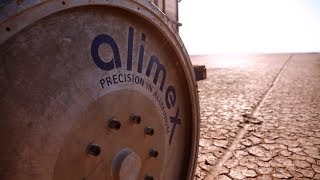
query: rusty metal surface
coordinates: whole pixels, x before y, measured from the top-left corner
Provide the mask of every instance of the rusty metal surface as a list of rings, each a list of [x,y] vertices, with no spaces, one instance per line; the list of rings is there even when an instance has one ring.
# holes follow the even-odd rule
[[[0,179],[75,179],[88,178],[99,179],[118,176],[126,176],[129,168],[136,173],[127,174],[135,177],[137,170],[131,163],[141,163],[139,179],[150,175],[158,179],[193,179],[198,143],[198,122],[199,114],[195,79],[190,62],[181,42],[175,33],[166,25],[166,21],[154,9],[150,9],[147,1],[112,1],[108,2],[96,1],[89,4],[84,1],[66,1],[58,6],[57,1],[46,1],[28,6],[19,13],[1,22],[1,27],[14,24],[13,28],[1,36],[0,54],[1,58],[0,94],[1,100],[0,143],[7,146],[0,150]],[[113,159],[124,149],[129,147],[131,155],[118,161]],[[137,124],[131,123],[130,118],[133,113],[141,115],[141,122]],[[121,125],[110,126],[109,121],[114,117]],[[145,132],[146,126],[155,129],[151,136]],[[121,168],[113,171],[111,167],[119,163]],[[96,144],[96,150],[89,151],[90,144]],[[120,173],[114,176],[114,172]]]
[[[177,25],[170,15],[167,15],[163,12],[166,12],[164,7],[159,9],[155,4],[150,1],[144,0],[126,0],[122,1],[114,0],[93,0],[95,1],[87,0],[66,0],[62,1],[50,0],[31,0],[27,1],[10,1],[4,5],[0,10],[0,43],[2,43],[7,39],[27,26],[31,24],[44,17],[56,12],[76,7],[91,5],[105,5],[123,8],[127,10],[132,11],[136,14],[143,17],[150,22],[165,31],[170,30],[172,31],[164,33],[166,36],[173,32],[175,33],[175,37],[180,43],[175,45],[184,46],[180,38],[177,34]]]
[[[207,78],[207,71],[205,65],[193,65],[193,67],[197,82],[198,81],[203,80]]]
[[[175,26],[176,30],[178,30],[178,29],[181,24],[181,23],[178,22],[178,1],[176,0],[164,0],[164,11],[165,13]]]

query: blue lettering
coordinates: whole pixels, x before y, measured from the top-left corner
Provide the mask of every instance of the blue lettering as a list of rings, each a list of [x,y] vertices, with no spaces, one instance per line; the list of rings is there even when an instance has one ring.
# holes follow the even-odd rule
[[[117,79],[118,81],[117,75],[113,75],[112,78],[113,76],[113,83],[116,84],[118,83]]]
[[[153,81],[155,85],[157,83],[160,72],[161,70],[162,72],[162,79],[160,87],[160,90],[163,91],[164,84],[166,79],[166,71],[165,67],[161,64],[160,63],[160,62],[157,56],[153,55],[152,55],[149,61],[149,63],[147,67],[146,74],[149,78],[150,76],[151,71],[154,63],[155,65],[156,63],[156,70]]]
[[[127,74],[127,77],[128,81],[126,82],[131,82],[131,76],[130,75],[132,74]]]
[[[112,85],[111,78],[109,77],[106,78],[107,84],[107,86]]]
[[[143,58],[144,54],[144,43],[146,38],[145,34],[142,33],[141,38],[142,44],[140,46],[139,54],[138,69],[137,71],[140,73],[142,73]]]
[[[102,79],[101,78],[100,83],[102,87],[103,89],[104,87],[105,81],[106,80]]]
[[[127,60],[127,70],[130,70],[131,72],[132,68],[132,59],[133,45],[134,29],[131,27],[129,27],[128,38],[128,45]]]
[[[172,140],[175,130],[177,124],[181,125],[179,124],[181,124],[181,119],[179,117],[179,109],[178,107],[175,117],[170,117],[170,122],[174,124],[173,125],[170,136],[169,141],[169,145],[171,145]]]
[[[91,55],[94,62],[100,69],[108,71],[114,69],[114,67],[119,68],[121,67],[121,62],[119,50],[118,46],[114,39],[108,35],[104,34],[100,34],[102,35],[98,35],[93,41],[91,45]],[[104,43],[106,43],[110,45],[112,49],[114,57],[113,59],[108,62],[105,62],[100,58],[99,53],[99,47]]]
[[[166,92],[165,99],[167,108],[170,109],[172,108],[170,107],[174,107],[176,100],[176,95],[174,87],[170,85],[167,89]]]
[[[119,82],[122,82],[120,83],[124,82],[123,79],[123,74],[119,74]],[[121,78],[122,76],[122,80]]]

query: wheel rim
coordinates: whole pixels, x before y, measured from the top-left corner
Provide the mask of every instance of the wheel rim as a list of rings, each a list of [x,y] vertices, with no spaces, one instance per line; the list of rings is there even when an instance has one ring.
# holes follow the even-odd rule
[[[121,8],[110,6],[84,6],[59,12],[39,20],[10,38],[1,47],[4,67],[7,72],[1,81],[2,87],[6,87],[2,94],[2,106],[6,106],[2,114],[7,116],[1,127],[7,133],[2,141],[16,151],[3,153],[18,162],[28,162],[26,167],[20,167],[14,163],[11,167],[16,175],[6,173],[7,177],[31,178],[25,170],[37,164],[42,166],[31,170],[40,178],[48,178],[53,175],[54,179],[66,178],[77,179],[81,178],[116,179],[123,176],[153,177],[157,179],[171,179],[192,178],[197,148],[198,111],[193,80],[190,74],[181,55],[182,51],[176,48],[172,40],[162,34],[161,30],[142,17]],[[88,155],[87,147],[91,144],[98,145],[102,152],[93,157]],[[108,124],[113,118],[122,124],[118,130],[112,129]],[[130,120],[132,113],[140,116],[142,121],[138,124]],[[120,160],[115,160],[125,149],[130,155]],[[153,158],[150,154],[150,150],[156,150],[159,155]],[[154,130],[153,136],[146,133],[146,127]],[[132,163],[140,166],[138,170],[131,166]],[[3,161],[9,161],[6,157],[2,156]],[[26,147],[24,152],[20,151],[22,147]],[[133,173],[122,173],[128,170]],[[139,64],[141,53],[143,58]],[[132,57],[132,66],[129,62]]]

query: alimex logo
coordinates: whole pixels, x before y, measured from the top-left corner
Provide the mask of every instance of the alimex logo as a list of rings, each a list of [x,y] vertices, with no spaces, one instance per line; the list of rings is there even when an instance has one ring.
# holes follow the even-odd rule
[[[120,55],[119,47],[117,43],[110,35],[106,34],[101,34],[95,37],[91,44],[91,55],[94,62],[101,70],[108,71],[119,68],[126,69],[129,73],[118,73],[99,80],[99,83],[102,88],[105,88],[118,83],[132,83],[139,84],[144,87],[149,91],[153,93],[153,95],[158,102],[164,118],[165,130],[166,134],[170,133],[169,142],[170,145],[175,131],[176,126],[181,124],[181,120],[179,116],[179,108],[177,104],[177,96],[174,85],[166,85],[167,72],[166,68],[160,61],[156,55],[152,55],[149,59],[148,65],[144,69],[143,65],[144,61],[144,56],[146,37],[145,33],[141,33],[140,44],[139,50],[137,67],[133,67],[133,63],[134,29],[131,27],[129,27],[128,36],[127,53],[127,57],[126,61],[127,67],[123,67]],[[99,54],[99,48],[102,44],[106,44],[110,46],[113,54],[113,58],[108,62],[102,60]],[[143,76],[145,76],[152,80],[153,84],[159,88],[159,90],[153,90],[153,86],[144,80]],[[173,116],[168,117],[168,112],[169,110],[173,111]],[[153,70],[155,70],[153,77],[150,77]],[[173,124],[170,131],[169,122]],[[159,78],[160,74],[162,75],[160,80]]]

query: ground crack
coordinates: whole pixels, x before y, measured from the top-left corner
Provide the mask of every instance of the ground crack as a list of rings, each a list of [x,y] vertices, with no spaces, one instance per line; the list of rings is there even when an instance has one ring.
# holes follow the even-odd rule
[[[237,146],[248,130],[250,126],[256,122],[259,124],[260,123],[262,124],[263,121],[259,122],[260,121],[253,121],[258,118],[256,117],[261,108],[263,104],[266,100],[269,95],[272,91],[279,79],[288,65],[294,54],[292,54],[286,61],[282,67],[273,81],[271,86],[270,87],[266,92],[261,100],[255,108],[252,114],[244,114],[243,116],[244,120],[248,122],[242,127],[232,143],[227,149],[226,153],[222,156],[214,166],[211,166],[211,168],[209,172],[205,178],[205,180],[208,180],[217,179],[220,173],[219,173],[222,167],[225,163],[225,162],[231,158]]]

